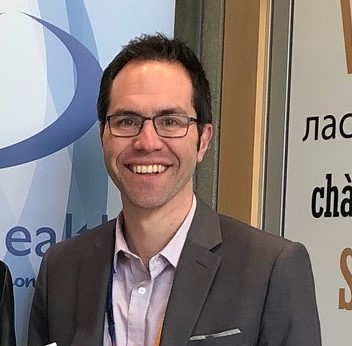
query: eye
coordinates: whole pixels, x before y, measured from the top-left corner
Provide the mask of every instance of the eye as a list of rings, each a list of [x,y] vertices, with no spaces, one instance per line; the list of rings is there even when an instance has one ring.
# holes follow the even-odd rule
[[[118,125],[121,126],[133,126],[135,124],[132,118],[126,118],[128,117],[124,118],[118,121]]]
[[[182,116],[172,115],[166,115],[158,118],[158,126],[165,127],[177,127],[182,126],[183,122],[182,123],[183,117]]]
[[[123,115],[119,116],[115,116],[111,118],[111,124],[112,126],[121,128],[122,127],[126,128],[127,127],[138,127],[140,123],[140,119],[137,117],[133,115]]]
[[[163,123],[165,124],[163,125],[169,126],[173,126],[178,124],[178,123],[177,119],[173,118],[166,117],[168,118],[164,119]]]

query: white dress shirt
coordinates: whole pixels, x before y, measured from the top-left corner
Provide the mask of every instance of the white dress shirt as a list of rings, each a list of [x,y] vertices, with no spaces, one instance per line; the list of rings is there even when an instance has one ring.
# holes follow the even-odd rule
[[[113,310],[115,325],[115,332],[118,346],[154,346],[160,333],[166,308],[179,258],[196,209],[196,199],[194,195],[192,205],[186,218],[171,240],[160,252],[149,260],[149,272],[139,257],[130,251],[125,240],[121,227],[123,220],[123,214],[121,213],[116,224],[116,233],[113,284]],[[107,318],[105,319],[104,346],[112,346],[108,330]]]

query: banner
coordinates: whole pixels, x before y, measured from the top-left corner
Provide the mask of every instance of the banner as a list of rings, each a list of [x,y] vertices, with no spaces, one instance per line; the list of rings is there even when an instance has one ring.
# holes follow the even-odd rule
[[[168,36],[173,36],[175,5],[175,0],[98,0],[53,1],[5,0],[0,3],[0,219],[0,257],[10,268],[14,283],[17,343],[25,346],[29,311],[39,265],[43,255],[50,245],[79,234],[117,215],[122,205],[117,190],[109,180],[104,166],[99,136],[99,128],[96,118],[96,100],[102,71],[118,52],[130,39],[145,33],[163,32]]]
[[[307,247],[311,257],[316,284],[317,297],[322,329],[323,346],[350,345],[352,318],[352,237],[351,228],[352,206],[352,167],[350,155],[352,151],[352,41],[351,0],[336,1],[326,0],[295,0],[293,10],[293,34],[291,64],[291,76],[289,90],[287,172],[285,192],[284,225],[284,236],[304,243]]]

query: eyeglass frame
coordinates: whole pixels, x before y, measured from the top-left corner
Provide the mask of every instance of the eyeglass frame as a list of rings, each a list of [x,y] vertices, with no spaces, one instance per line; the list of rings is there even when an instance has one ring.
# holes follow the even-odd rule
[[[133,135],[119,135],[113,134],[111,128],[110,123],[110,119],[115,116],[125,116],[125,114],[115,114],[107,115],[106,118],[106,123],[108,123],[109,130],[111,135],[118,138],[130,138],[137,137],[141,132],[143,128],[145,121],[150,120],[152,121],[154,129],[156,133],[159,137],[166,138],[183,138],[187,136],[190,124],[193,123],[198,124],[198,119],[191,116],[175,113],[171,114],[161,114],[150,117],[144,116],[140,114],[129,114],[141,119],[142,121],[141,125],[140,125],[137,133]],[[159,119],[157,118],[171,116],[174,115],[180,116],[186,119],[187,119],[187,128],[185,134],[181,136],[169,136],[161,135],[158,133],[158,129],[156,126],[154,118],[155,119]]]

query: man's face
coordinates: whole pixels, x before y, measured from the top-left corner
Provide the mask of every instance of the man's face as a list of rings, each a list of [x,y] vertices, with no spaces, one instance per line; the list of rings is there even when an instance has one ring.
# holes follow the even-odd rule
[[[160,207],[167,204],[177,206],[189,199],[193,189],[192,177],[197,162],[201,161],[210,141],[212,134],[212,128],[210,124],[205,125],[200,141],[200,147],[197,151],[198,134],[196,123],[190,123],[188,134],[182,138],[163,138],[157,135],[151,121],[146,121],[139,135],[131,138],[124,138],[112,136],[107,125],[101,129],[101,138],[103,147],[105,163],[110,176],[120,191],[124,206],[131,204],[136,207],[151,209]],[[123,112],[132,112],[151,117],[171,111],[196,118],[196,112],[192,105],[192,85],[189,76],[181,65],[165,62],[151,61],[137,62],[131,61],[118,74],[112,84],[110,102],[107,115]],[[152,172],[147,173],[153,168]]]

